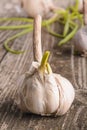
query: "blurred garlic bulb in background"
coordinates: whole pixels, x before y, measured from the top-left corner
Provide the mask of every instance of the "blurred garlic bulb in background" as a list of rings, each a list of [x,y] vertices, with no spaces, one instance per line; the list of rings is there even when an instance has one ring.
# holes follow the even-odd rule
[[[53,73],[51,68],[48,62],[48,60],[50,52],[48,51],[45,52],[43,56],[42,57],[41,42],[41,18],[42,17],[38,16],[35,18],[34,31],[34,61],[31,66],[29,72],[28,72],[20,77],[19,80],[18,85],[19,83],[19,88],[17,92],[16,102],[19,108],[25,112],[31,112],[36,114],[48,116],[51,115],[57,116],[58,115],[62,115],[66,113],[69,109],[73,101],[75,96],[75,92],[73,87],[71,83],[65,78],[58,74]]]
[[[27,13],[28,13],[29,17],[35,17],[37,15],[41,15],[42,17],[46,17],[46,16],[51,10],[54,6],[52,0],[34,0],[36,1],[30,0],[20,0],[21,4],[21,5]]]
[[[34,0],[36,1],[28,0],[20,0],[21,5],[27,13],[28,13],[29,17],[35,17],[37,15],[41,15],[42,17],[46,17],[49,13],[55,9],[59,10],[57,9],[63,9],[61,7],[57,7],[57,6],[53,4],[56,3],[52,0]],[[79,8],[79,11],[82,12],[83,12],[83,1],[85,0],[78,0],[79,6],[78,4]],[[73,3],[70,4],[76,3],[76,0],[74,0]],[[61,2],[62,4],[66,2],[63,2],[65,1]]]
[[[74,37],[74,43],[73,41],[75,48],[75,50],[79,52],[87,55],[87,26],[85,26],[83,27],[77,31],[76,35]]]

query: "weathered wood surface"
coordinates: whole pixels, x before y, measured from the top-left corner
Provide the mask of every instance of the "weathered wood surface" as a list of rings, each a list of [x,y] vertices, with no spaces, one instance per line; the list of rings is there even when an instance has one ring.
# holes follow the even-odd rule
[[[74,86],[76,93],[75,99],[69,111],[64,116],[58,117],[43,117],[31,114],[22,113],[13,102],[14,97],[17,90],[18,89],[17,82],[18,79],[21,74],[26,72],[29,68],[33,59],[32,36],[32,33],[30,33],[17,39],[12,42],[12,48],[25,50],[24,54],[17,55],[9,53],[7,53],[3,47],[3,42],[10,36],[11,36],[16,33],[21,31],[22,30],[16,31],[0,31],[0,130],[87,130],[87,58],[73,55],[74,47],[70,44],[69,44],[61,48],[57,47],[58,39],[51,36],[43,29],[42,32],[42,39],[43,51],[49,49],[51,52],[50,62],[53,70],[54,72],[59,73],[67,78],[71,81]],[[1,25],[20,24],[22,24],[19,22],[7,22],[3,23],[0,23]],[[52,27],[57,31],[58,31],[57,24]]]

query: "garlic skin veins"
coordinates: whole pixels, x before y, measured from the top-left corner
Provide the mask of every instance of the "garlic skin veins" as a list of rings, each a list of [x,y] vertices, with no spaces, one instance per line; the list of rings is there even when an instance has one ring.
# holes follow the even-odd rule
[[[42,17],[46,17],[47,13],[48,15],[49,13],[50,12],[53,7],[54,9],[53,1],[51,0],[34,0],[36,1],[30,0],[20,0],[20,2],[24,10],[28,13],[29,17],[33,17],[33,18],[37,15],[41,15]]]
[[[74,89],[71,83],[66,79],[58,74],[53,73],[49,74],[46,71],[43,75],[39,70],[39,66],[40,66],[38,62],[33,62],[29,71],[26,75],[23,75],[19,81],[21,82],[17,83],[20,85],[17,94],[16,104],[17,104],[19,108],[25,112],[29,112],[37,114],[44,116],[44,115],[47,116],[53,115],[55,116],[59,115],[63,115],[67,112],[71,105],[74,99],[75,95]]]

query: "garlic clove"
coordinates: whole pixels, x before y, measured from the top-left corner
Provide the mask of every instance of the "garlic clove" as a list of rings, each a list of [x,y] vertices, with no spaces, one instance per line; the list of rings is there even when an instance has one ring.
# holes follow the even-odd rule
[[[69,109],[70,108],[73,101],[75,97],[75,93],[74,89],[72,85],[69,81],[70,80],[68,80],[60,75],[58,74],[54,74],[57,84],[59,92],[59,104],[56,115],[64,115]]]
[[[20,110],[27,112],[29,112],[26,107],[26,103],[25,105],[26,101],[25,103],[25,98],[24,98],[26,87],[24,91],[23,89],[23,86],[25,86],[25,74],[24,74],[20,76],[17,82],[17,86],[20,87],[18,89],[15,97],[15,101],[14,101],[16,105],[17,103],[17,107],[18,106]],[[24,93],[22,93],[23,90]],[[19,95],[20,95],[20,96],[19,97]]]

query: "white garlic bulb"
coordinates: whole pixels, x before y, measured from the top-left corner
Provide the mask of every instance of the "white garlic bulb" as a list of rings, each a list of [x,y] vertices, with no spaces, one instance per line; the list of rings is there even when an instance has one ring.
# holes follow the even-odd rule
[[[46,69],[43,71],[40,70],[40,66],[38,62],[33,62],[33,63],[30,70],[27,74],[27,75],[21,77],[22,81],[21,80],[19,81],[23,82],[19,89],[17,98],[16,102],[20,109],[26,112],[31,112],[36,114],[45,115],[62,115],[66,113],[70,107],[74,99],[75,95],[74,89],[71,83],[65,78],[58,74],[50,73],[48,73]]]
[[[54,6],[52,0],[34,0],[36,1],[30,0],[20,0],[22,6],[27,13],[28,13],[29,17],[35,17],[37,15],[41,15],[42,17],[46,17],[47,13],[48,15],[49,13]]]
[[[18,89],[16,99],[15,101],[19,108],[25,112],[31,112],[36,114],[50,116],[48,115],[53,115],[57,116],[58,115],[62,115],[66,113],[70,107],[73,101],[75,96],[75,92],[73,87],[71,83],[65,78],[58,74],[53,73],[51,68],[48,62],[49,54],[50,54],[49,51],[46,51],[42,58],[41,41],[41,17],[39,16],[37,16],[34,21],[34,43],[33,41],[34,49],[34,61],[31,66],[29,72],[28,72],[20,77],[18,81]]]

